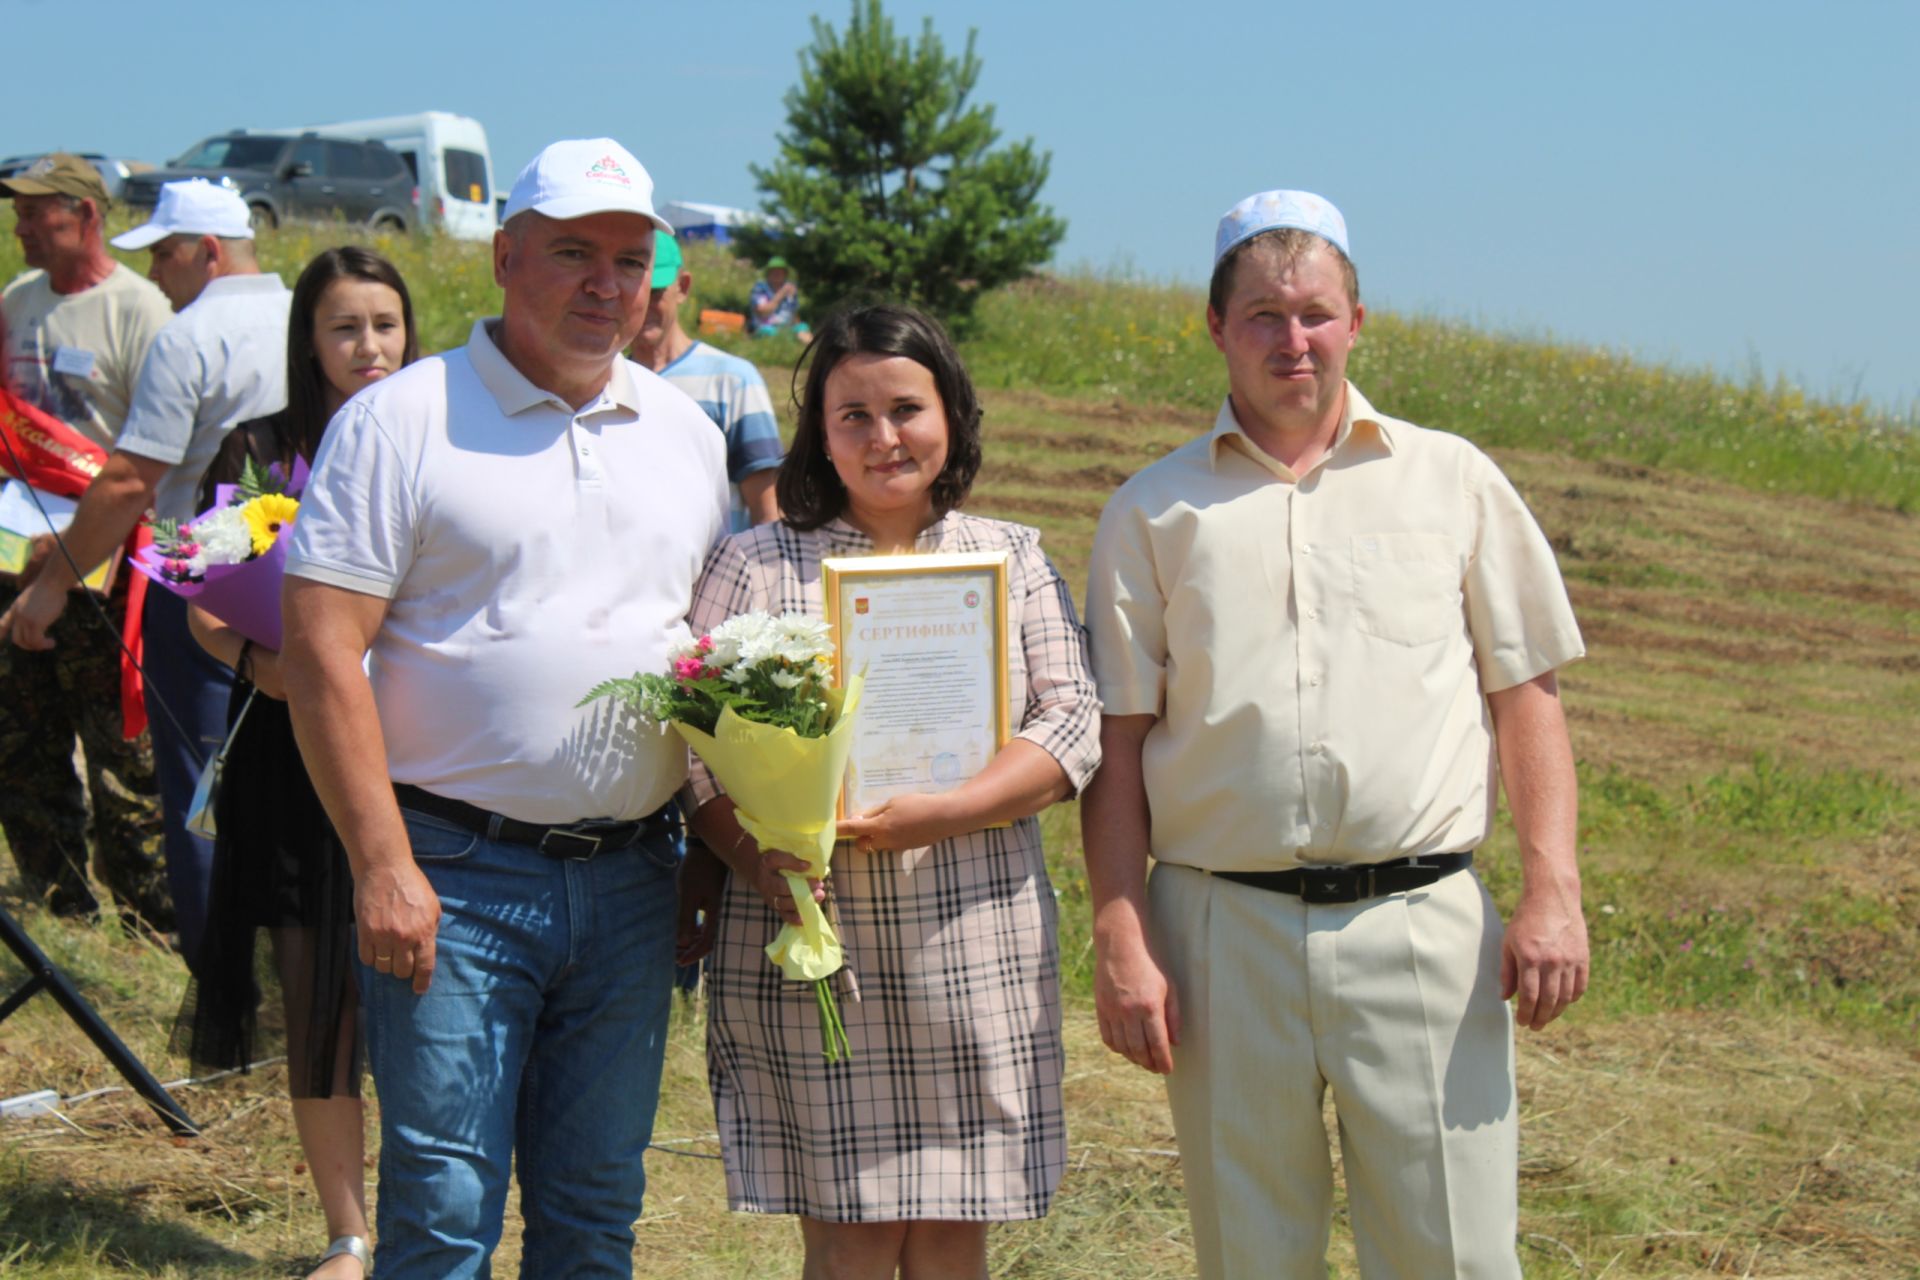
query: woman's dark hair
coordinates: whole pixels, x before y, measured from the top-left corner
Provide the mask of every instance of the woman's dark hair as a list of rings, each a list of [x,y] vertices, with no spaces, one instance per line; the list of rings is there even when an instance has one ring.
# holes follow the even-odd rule
[[[862,353],[904,357],[926,368],[932,375],[949,430],[946,464],[930,489],[935,516],[940,518],[963,504],[981,465],[981,410],[971,379],[939,321],[911,307],[883,303],[857,306],[840,311],[823,323],[796,366],[794,380],[809,361],[804,392],[797,396],[798,422],[796,433],[776,478],[776,492],[784,521],[799,530],[817,529],[845,512],[847,493],[826,453],[825,401],[827,377],[844,358]]]
[[[293,290],[288,331],[287,408],[282,420],[288,427],[280,444],[311,458],[329,422],[328,387],[314,351],[316,309],[327,287],[346,277],[386,285],[399,295],[406,338],[402,356],[403,367],[419,358],[419,348],[410,295],[398,270],[380,254],[359,246],[349,245],[323,250],[304,268]]]

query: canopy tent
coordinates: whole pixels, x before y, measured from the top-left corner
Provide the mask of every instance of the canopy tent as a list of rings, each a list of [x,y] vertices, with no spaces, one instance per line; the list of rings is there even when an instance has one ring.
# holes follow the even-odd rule
[[[659,212],[674,227],[676,236],[690,240],[709,239],[722,244],[731,241],[733,229],[753,219],[756,215],[746,210],[715,204],[685,201],[668,201],[659,205]]]

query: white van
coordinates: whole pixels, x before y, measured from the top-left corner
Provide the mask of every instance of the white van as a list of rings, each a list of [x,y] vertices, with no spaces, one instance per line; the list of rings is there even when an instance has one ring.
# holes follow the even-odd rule
[[[489,240],[497,226],[492,168],[486,134],[478,120],[450,113],[435,111],[420,114],[306,126],[286,132],[311,132],[325,137],[378,140],[402,155],[415,174],[420,226],[465,240]]]

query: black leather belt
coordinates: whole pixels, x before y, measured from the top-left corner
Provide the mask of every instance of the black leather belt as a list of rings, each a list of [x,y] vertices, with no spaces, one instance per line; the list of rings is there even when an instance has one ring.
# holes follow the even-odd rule
[[[1310,904],[1339,904],[1356,902],[1387,894],[1424,887],[1471,865],[1472,851],[1407,858],[1384,863],[1352,866],[1310,866],[1272,872],[1213,872],[1216,877],[1260,888],[1295,895]]]
[[[646,838],[672,831],[678,825],[678,812],[672,800],[642,819],[626,821],[592,820],[561,824],[538,824],[519,821],[458,800],[440,796],[409,784],[394,784],[395,797],[402,808],[436,817],[496,840],[530,846],[551,859],[583,861],[634,844]]]

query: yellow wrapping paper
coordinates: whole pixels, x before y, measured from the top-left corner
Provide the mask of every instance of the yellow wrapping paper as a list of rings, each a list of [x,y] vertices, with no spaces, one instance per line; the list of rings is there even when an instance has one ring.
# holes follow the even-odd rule
[[[820,981],[842,968],[842,945],[805,881],[826,877],[836,837],[836,809],[852,744],[852,727],[863,687],[863,675],[854,675],[844,687],[826,694],[833,706],[833,727],[821,738],[803,738],[790,729],[748,722],[729,709],[722,710],[712,735],[677,721],[674,726],[724,787],[743,829],[763,848],[780,848],[808,861],[809,873],[785,875],[802,918],[801,926],[786,925],[765,951],[791,981]]]

